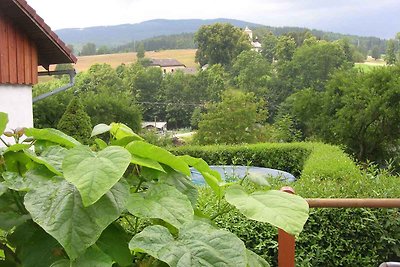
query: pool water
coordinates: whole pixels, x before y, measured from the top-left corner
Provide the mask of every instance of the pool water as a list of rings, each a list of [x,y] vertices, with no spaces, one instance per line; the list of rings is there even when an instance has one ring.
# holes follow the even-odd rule
[[[227,165],[211,165],[210,168],[219,172],[223,180],[226,181],[238,180],[243,179],[246,175],[256,177],[272,177],[289,182],[295,181],[296,179],[293,175],[287,172],[275,169],[268,168],[247,166]],[[191,177],[194,184],[199,185],[204,185],[205,183],[204,179],[200,172],[193,168],[191,168]]]

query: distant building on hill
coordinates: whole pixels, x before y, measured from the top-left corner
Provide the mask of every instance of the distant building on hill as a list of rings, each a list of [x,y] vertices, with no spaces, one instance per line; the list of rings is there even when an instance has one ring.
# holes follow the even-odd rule
[[[168,73],[172,73],[176,71],[177,70],[183,70],[187,67],[184,64],[175,59],[150,59],[150,66],[156,67],[160,67],[165,74]]]
[[[258,37],[256,36],[254,41],[253,37],[253,33],[252,30],[250,30],[247,26],[244,31],[247,35],[248,34],[250,42],[251,42],[253,52],[254,51],[261,52],[262,48],[262,46],[260,42],[258,41]]]
[[[167,122],[142,122],[142,129],[151,130],[155,130],[159,132],[164,133],[167,131]]]

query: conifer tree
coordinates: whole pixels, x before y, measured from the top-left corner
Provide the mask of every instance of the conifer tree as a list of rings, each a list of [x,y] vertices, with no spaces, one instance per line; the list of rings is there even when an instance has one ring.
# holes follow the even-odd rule
[[[92,128],[90,118],[84,109],[83,105],[78,97],[74,97],[70,102],[65,112],[58,123],[57,128],[67,134],[73,137],[79,141],[85,144],[89,140]]]

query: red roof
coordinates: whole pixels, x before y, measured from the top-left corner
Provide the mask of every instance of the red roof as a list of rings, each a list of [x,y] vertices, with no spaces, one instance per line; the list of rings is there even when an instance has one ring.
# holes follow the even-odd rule
[[[12,20],[14,24],[22,31],[36,44],[38,52],[38,64],[46,68],[51,64],[70,63],[76,63],[77,59],[63,41],[62,42],[59,38],[44,21],[28,3],[24,0],[0,0],[0,14],[3,10],[5,16]],[[63,3],[67,5],[67,2]]]

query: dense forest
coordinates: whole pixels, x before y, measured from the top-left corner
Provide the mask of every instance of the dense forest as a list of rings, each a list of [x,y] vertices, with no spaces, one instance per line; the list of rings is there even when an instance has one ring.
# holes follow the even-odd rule
[[[197,48],[194,38],[195,33],[180,33],[182,34],[164,35],[149,38],[142,40],[133,40],[121,45],[103,44],[98,46],[93,42],[86,43],[79,49],[76,52],[81,55],[108,54],[126,52],[136,52],[139,46],[143,45],[146,51],[153,51],[171,49],[192,49]],[[261,41],[265,39],[267,35],[271,33],[276,36],[287,35],[287,34],[292,35],[298,43],[303,35],[311,34],[320,40],[333,41],[342,39],[346,39],[360,51],[364,55],[372,54],[372,50],[376,49],[379,54],[384,54],[387,47],[387,40],[382,39],[375,37],[367,37],[328,32],[312,29],[293,27],[280,27],[258,26],[253,29],[254,35]]]

